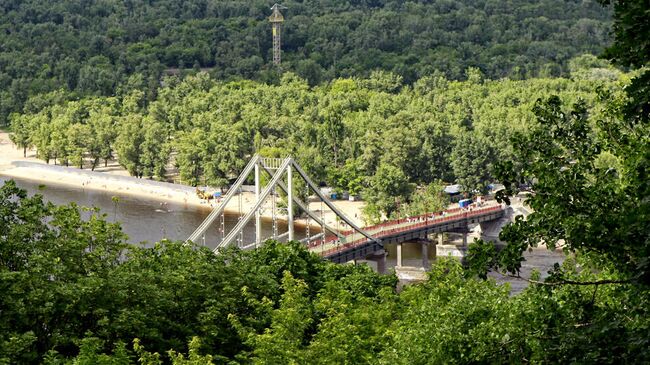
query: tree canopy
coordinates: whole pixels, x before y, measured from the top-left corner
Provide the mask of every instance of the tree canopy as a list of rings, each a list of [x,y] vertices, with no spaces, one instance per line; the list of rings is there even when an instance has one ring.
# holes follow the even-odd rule
[[[270,3],[264,1],[168,0],[143,1],[93,0],[13,1],[0,3],[0,125],[6,125],[9,113],[21,111],[30,96],[63,88],[77,95],[102,95],[127,94],[134,88],[146,90],[145,96],[148,100],[156,95],[161,75],[203,69],[220,79],[255,79],[263,81],[278,81],[278,73],[271,65]],[[409,84],[438,70],[451,79],[464,79],[465,68],[477,67],[489,78],[509,77],[515,79],[539,76],[567,76],[569,59],[584,53],[599,54],[609,40],[610,12],[591,1],[532,0],[464,1],[288,1],[283,32],[283,69],[296,73],[313,85],[339,77],[366,76],[378,69],[393,72]]]
[[[500,362],[554,362],[643,363],[650,360],[648,330],[650,322],[647,288],[633,283],[607,285],[602,287],[533,285],[514,297],[509,295],[508,286],[470,276],[457,261],[442,258],[432,266],[428,282],[396,291],[396,276],[375,274],[367,265],[339,265],[326,262],[297,242],[284,244],[268,240],[260,249],[245,251],[229,249],[216,256],[206,248],[165,241],[146,247],[127,245],[118,224],[107,223],[98,211],[85,221],[75,205],[56,207],[37,196],[29,197],[11,181],[0,188],[0,306],[0,363],[91,364],[146,364],[307,363],[404,364]],[[564,279],[590,281],[619,277],[615,267],[599,271],[581,270],[571,258],[563,264]]]
[[[240,173],[247,159],[255,152],[280,157],[291,154],[297,158],[311,176],[343,192],[365,196],[372,205],[368,210],[373,221],[387,215],[402,216],[412,211],[415,188],[458,182],[468,195],[483,194],[494,179],[492,167],[497,160],[519,160],[508,140],[513,132],[529,133],[537,123],[532,111],[534,100],[556,94],[571,102],[584,100],[590,112],[602,113],[603,104],[594,89],[601,88],[620,91],[627,84],[629,76],[590,55],[572,59],[572,79],[483,80],[478,70],[467,70],[472,76],[468,81],[452,81],[438,73],[418,80],[412,86],[404,85],[397,75],[386,72],[375,72],[368,78],[343,78],[313,87],[295,74],[285,73],[279,85],[248,81],[218,81],[203,72],[183,79],[169,78],[154,99],[146,100],[145,91],[136,88],[126,95],[106,97],[96,96],[67,101],[63,91],[30,97],[30,112],[12,115],[14,139],[19,146],[36,148],[38,156],[45,161],[93,168],[101,162],[116,156],[119,163],[134,176],[166,180],[166,170],[177,166],[181,181],[187,184],[225,186]]]

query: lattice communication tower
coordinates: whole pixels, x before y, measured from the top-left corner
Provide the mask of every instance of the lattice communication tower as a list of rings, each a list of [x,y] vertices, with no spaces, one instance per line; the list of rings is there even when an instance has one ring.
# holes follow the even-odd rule
[[[270,17],[269,16],[269,21],[272,25],[273,47],[273,63],[276,65],[280,65],[281,61],[281,28],[284,18],[279,9],[285,9],[287,8],[276,3],[271,7],[272,13]]]

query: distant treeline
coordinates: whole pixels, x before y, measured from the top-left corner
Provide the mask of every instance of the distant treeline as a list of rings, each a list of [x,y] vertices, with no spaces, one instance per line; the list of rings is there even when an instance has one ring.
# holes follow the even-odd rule
[[[477,67],[490,79],[508,77],[512,79],[568,75],[568,59],[583,53],[600,53],[608,41],[611,13],[593,1],[532,0],[342,1],[303,1],[287,0],[282,3],[287,6],[283,36],[283,69],[294,72],[313,85],[338,77],[367,76],[372,70],[380,69],[398,74],[409,84],[438,70],[451,80],[464,79],[467,67]],[[271,38],[268,20],[270,2],[265,1],[169,0],[152,1],[132,0],[76,0],[28,1],[8,0],[0,2],[0,125],[6,124],[8,113],[21,111],[29,96],[62,88],[83,95],[114,95],[131,86],[129,76],[139,74],[137,87],[155,93],[165,69],[191,69],[208,68],[212,75],[220,79],[238,78],[277,82],[279,73],[270,66]]]

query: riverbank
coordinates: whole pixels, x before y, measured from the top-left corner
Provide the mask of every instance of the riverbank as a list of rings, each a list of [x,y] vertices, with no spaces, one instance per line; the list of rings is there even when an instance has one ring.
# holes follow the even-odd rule
[[[16,148],[9,138],[8,133],[0,133],[0,175],[11,178],[30,180],[44,185],[53,184],[61,185],[83,190],[91,190],[107,192],[118,197],[125,196],[131,196],[155,200],[163,204],[171,202],[191,207],[210,209],[214,204],[201,199],[196,195],[194,187],[131,177],[128,173],[115,162],[110,163],[106,166],[100,166],[94,171],[69,167],[47,164],[36,158],[35,151],[29,149],[24,157],[23,150]],[[363,225],[361,218],[361,209],[365,206],[363,202],[336,201],[336,206],[358,225]],[[241,209],[245,212],[249,210],[255,202],[253,193],[243,192],[241,198]],[[323,204],[323,219],[330,225],[336,228],[337,222],[336,217],[332,211]],[[226,208],[226,213],[237,214],[240,209],[240,200],[236,197],[231,200]],[[322,205],[318,202],[311,202],[310,209],[319,213]],[[307,224],[306,220],[298,223]]]

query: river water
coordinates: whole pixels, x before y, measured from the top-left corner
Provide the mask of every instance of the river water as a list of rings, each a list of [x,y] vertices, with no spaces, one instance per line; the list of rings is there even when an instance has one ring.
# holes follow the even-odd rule
[[[174,203],[166,203],[128,195],[120,196],[117,203],[113,202],[112,197],[117,194],[93,190],[80,190],[76,188],[53,184],[44,184],[22,179],[14,179],[19,187],[28,191],[29,195],[42,194],[45,200],[58,205],[68,204],[74,202],[80,206],[100,208],[101,212],[105,214],[108,221],[120,223],[124,232],[128,235],[130,243],[137,243],[146,242],[150,244],[161,240],[165,238],[171,240],[186,240],[211,211],[208,207],[202,208]],[[220,227],[221,223],[218,218],[206,233],[206,242],[198,242],[212,248],[221,238]],[[244,243],[254,242],[255,238],[254,222],[250,222],[244,230]],[[265,218],[262,225],[262,237],[271,237],[273,232],[273,221]],[[227,232],[237,224],[239,214],[226,214],[224,221]],[[277,230],[279,234],[286,232],[286,223],[277,221]],[[305,236],[304,229],[296,225],[295,231],[297,239]],[[85,212],[83,216],[88,217],[90,213]],[[5,178],[0,177],[0,182],[4,182]]]
[[[43,185],[39,183],[22,179],[14,179],[18,186],[28,191],[30,195],[38,193],[43,195],[44,199],[58,205],[74,202],[79,206],[98,207],[108,221],[120,223],[124,232],[128,235],[130,243],[145,243],[149,245],[165,238],[172,240],[185,240],[210,212],[209,207],[201,208],[174,203],[163,203],[149,199],[127,196],[119,196],[119,202],[114,203],[112,197],[116,194],[92,190],[85,190],[53,184]],[[564,255],[560,252],[553,252],[543,249],[535,249],[526,253],[521,276],[528,277],[534,268],[544,275],[555,263],[563,261]],[[405,265],[421,266],[421,253],[419,245],[405,244],[403,253]],[[216,220],[206,233],[206,242],[198,242],[212,249],[220,239],[220,221]],[[509,282],[513,293],[520,292],[529,284],[525,281],[504,277],[495,273],[494,278],[499,283]],[[255,238],[254,225],[252,221],[244,230],[243,242],[253,242]],[[263,223],[262,231],[263,237],[271,237],[273,232],[273,222],[267,218]],[[224,221],[227,232],[237,224],[238,214],[226,215]],[[387,267],[395,267],[395,245],[387,245],[388,257]],[[304,227],[296,226],[296,238],[306,237]],[[286,223],[277,221],[276,225],[278,233],[286,232]],[[435,250],[430,250],[431,261],[435,259]],[[0,177],[0,183],[7,179]],[[85,212],[86,217],[90,214]]]

